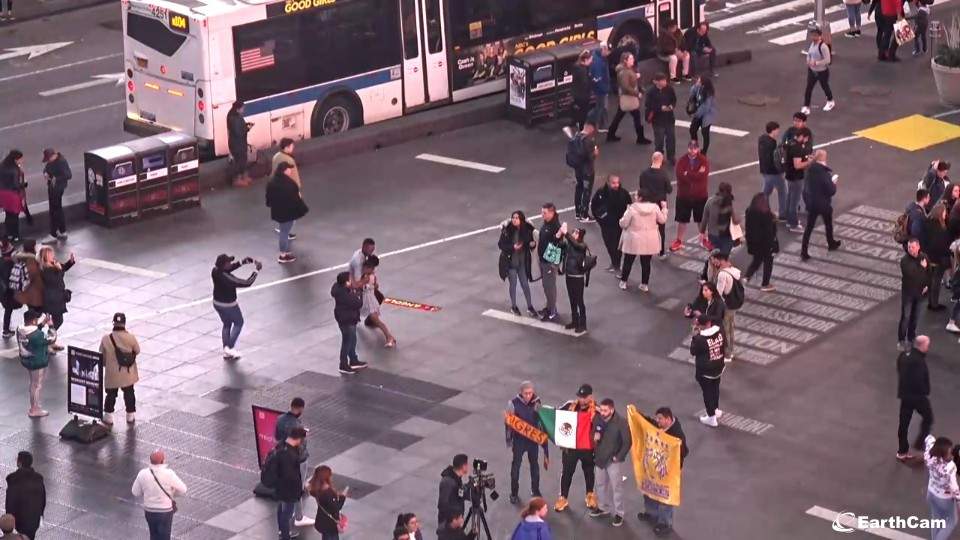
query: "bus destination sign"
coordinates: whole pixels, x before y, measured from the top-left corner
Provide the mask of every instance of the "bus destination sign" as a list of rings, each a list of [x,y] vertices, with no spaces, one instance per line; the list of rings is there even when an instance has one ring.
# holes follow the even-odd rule
[[[168,21],[169,27],[173,30],[184,33],[189,33],[189,18],[184,15],[170,11]]]
[[[330,6],[335,4],[337,0],[286,0],[267,5],[267,18],[272,17],[295,14],[319,8]]]

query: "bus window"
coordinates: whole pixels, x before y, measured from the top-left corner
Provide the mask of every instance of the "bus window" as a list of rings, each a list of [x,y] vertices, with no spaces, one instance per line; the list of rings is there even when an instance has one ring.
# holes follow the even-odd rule
[[[188,35],[171,31],[165,22],[159,19],[138,14],[128,11],[127,24],[127,36],[136,41],[169,57],[175,54],[185,41]]]
[[[426,13],[427,19],[426,23],[427,39],[427,46],[429,53],[434,54],[442,51],[442,42],[440,12],[439,0],[424,0],[426,3]]]
[[[417,32],[417,15],[416,11],[415,0],[401,0],[401,9],[403,41],[404,58],[408,60],[415,58],[419,56],[419,46]]]

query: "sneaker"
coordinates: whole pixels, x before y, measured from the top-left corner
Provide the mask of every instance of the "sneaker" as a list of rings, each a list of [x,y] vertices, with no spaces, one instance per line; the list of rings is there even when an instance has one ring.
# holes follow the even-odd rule
[[[106,425],[113,425],[114,421],[113,420],[113,414],[108,412],[104,412],[102,418],[102,423]]]
[[[559,316],[558,313],[551,313],[542,318],[542,321],[547,322],[553,322],[557,320]]]
[[[759,289],[763,292],[773,292],[777,289],[774,286],[770,285],[765,285]]]
[[[534,318],[535,318],[539,317],[539,313],[536,309],[532,307],[528,307],[527,311],[528,315]]]
[[[804,105],[801,109],[801,112],[806,115],[810,115],[811,111],[809,107],[805,106]]]
[[[896,455],[896,457],[899,461],[904,462],[910,460],[916,459],[915,455],[909,452],[905,453],[901,453],[899,451]]]
[[[606,511],[602,510],[598,508],[591,511],[588,515],[593,518],[597,518],[606,517],[610,515],[610,513]]]
[[[842,243],[839,239],[831,244],[828,244],[828,251],[834,251],[839,249]]]
[[[921,55],[924,54],[919,51],[920,50],[915,50],[912,52],[912,56],[916,57]]]
[[[568,139],[572,139],[575,136],[576,132],[575,132],[573,127],[569,126],[566,126],[562,128],[563,135],[564,134]]]
[[[293,538],[297,538],[300,536],[300,532],[294,529],[291,529],[289,532],[289,536],[292,540]]]
[[[595,491],[590,491],[585,494],[585,505],[588,510],[596,510],[598,507],[598,500]]]
[[[622,280],[619,283],[619,288],[622,290],[626,291],[627,289],[627,282]]]
[[[618,142],[622,139],[621,138],[615,135],[611,134],[608,133],[606,140],[608,142]]]
[[[581,335],[587,332],[587,330],[585,326],[579,326],[574,328],[574,332],[579,335]]]
[[[294,526],[299,527],[312,526],[315,524],[315,520],[311,518],[304,516],[303,518],[294,521]]]
[[[581,223],[594,223],[597,221],[595,220],[589,216],[583,216]]]
[[[724,357],[724,362],[725,364],[732,363],[733,359],[732,355],[728,357]]]
[[[617,268],[613,266],[610,266],[606,269],[608,273],[614,273],[618,272],[618,268]]]
[[[685,81],[692,81],[693,79],[693,77],[689,74],[685,74],[687,75],[683,75],[682,78]]]
[[[554,506],[554,510],[559,513],[564,511],[568,508],[569,504],[566,498],[561,495],[557,500]]]
[[[520,500],[518,496],[519,495],[511,494],[509,498],[510,503],[515,505],[520,503]]]
[[[649,290],[649,286],[646,284],[641,284],[640,286],[639,284],[638,290],[641,292],[648,292]]]
[[[55,244],[59,243],[59,238],[52,234],[42,240],[41,243],[45,245],[48,245]]]
[[[901,341],[898,341],[897,344],[897,349],[899,352],[903,352],[906,350],[905,343]]]
[[[949,321],[945,328],[948,332],[960,333],[960,329],[952,319],[951,321]],[[6,331],[3,337],[7,337]]]
[[[811,258],[809,254],[805,252],[804,252],[800,254],[800,256],[801,260],[805,262],[809,260]]]
[[[4,330],[2,333],[2,337],[6,339],[15,336],[15,332],[14,332],[10,330]]]
[[[49,415],[48,411],[41,409],[32,409],[28,412],[28,416],[32,418],[39,418],[44,417]]]
[[[516,316],[521,316],[522,314],[520,310],[517,306],[512,306],[511,308],[511,312]]]
[[[126,415],[126,422],[129,424],[135,423],[135,412],[128,412]]]
[[[834,103],[836,102],[831,100],[826,102],[822,109],[824,112],[828,112],[835,108],[836,104]]]
[[[699,417],[699,421],[703,424],[715,428],[719,425],[717,420],[715,416],[708,416],[704,415]]]
[[[617,515],[615,515],[612,521],[612,526],[617,527],[618,527],[622,526],[624,521],[622,516]]]
[[[715,410],[715,416],[718,420],[722,417],[723,413],[723,411],[718,408],[716,409]]]
[[[675,239],[671,244],[668,249],[672,252],[675,252],[680,250],[681,249],[682,249],[683,244],[681,240],[679,239]]]
[[[854,32],[855,37],[859,37],[858,38],[862,36],[862,32],[860,29],[856,29]]]
[[[639,512],[637,515],[638,520],[642,522],[646,522],[651,523],[653,522],[654,518],[652,515],[647,512],[643,511],[645,512]]]
[[[801,226],[797,225],[788,225],[787,228],[788,232],[795,233],[802,233],[804,229]]]
[[[278,263],[284,264],[291,263],[297,260],[296,256],[290,253],[280,254],[277,259]]]
[[[676,78],[671,78],[670,81],[674,84],[679,84],[681,83],[681,79],[678,77],[674,77]]]
[[[854,38],[856,35],[855,30],[851,30],[844,33],[844,36],[848,38]]]
[[[224,345],[223,350],[223,357],[226,358],[233,358],[233,352],[231,348]]]
[[[665,537],[670,535],[672,531],[672,527],[667,525],[659,524],[654,527],[654,532],[657,537]]]
[[[663,252],[665,253],[660,253],[658,256],[659,260],[665,260],[669,257],[670,253],[668,252]]]
[[[645,137],[641,137],[636,140],[636,144],[641,145],[649,145],[653,143],[653,141]]]
[[[364,369],[368,367],[368,363],[361,361],[357,360],[359,361],[354,361],[349,364],[349,366],[352,370],[357,371]]]
[[[345,367],[341,366],[338,370],[340,374],[346,375],[350,375],[355,374],[358,372],[348,366]]]
[[[65,241],[68,240],[68,236],[66,232],[62,232],[55,236],[61,241]]]

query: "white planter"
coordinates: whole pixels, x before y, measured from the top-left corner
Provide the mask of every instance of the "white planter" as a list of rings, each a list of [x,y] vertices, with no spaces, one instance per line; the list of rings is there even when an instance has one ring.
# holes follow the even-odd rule
[[[933,72],[935,82],[941,103],[948,106],[960,106],[960,68],[952,68],[939,65],[931,58],[931,68]]]

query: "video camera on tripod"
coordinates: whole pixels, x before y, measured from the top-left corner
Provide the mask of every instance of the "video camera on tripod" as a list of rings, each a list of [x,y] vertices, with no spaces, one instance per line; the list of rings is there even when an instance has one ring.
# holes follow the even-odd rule
[[[487,504],[487,494],[489,490],[489,498],[495,502],[500,496],[495,489],[496,482],[494,474],[486,472],[489,464],[483,459],[473,459],[473,473],[469,476],[464,488],[464,499],[469,500],[471,505],[465,520],[465,529],[478,538],[482,537],[478,534],[483,531],[486,539],[493,540],[485,515]]]

